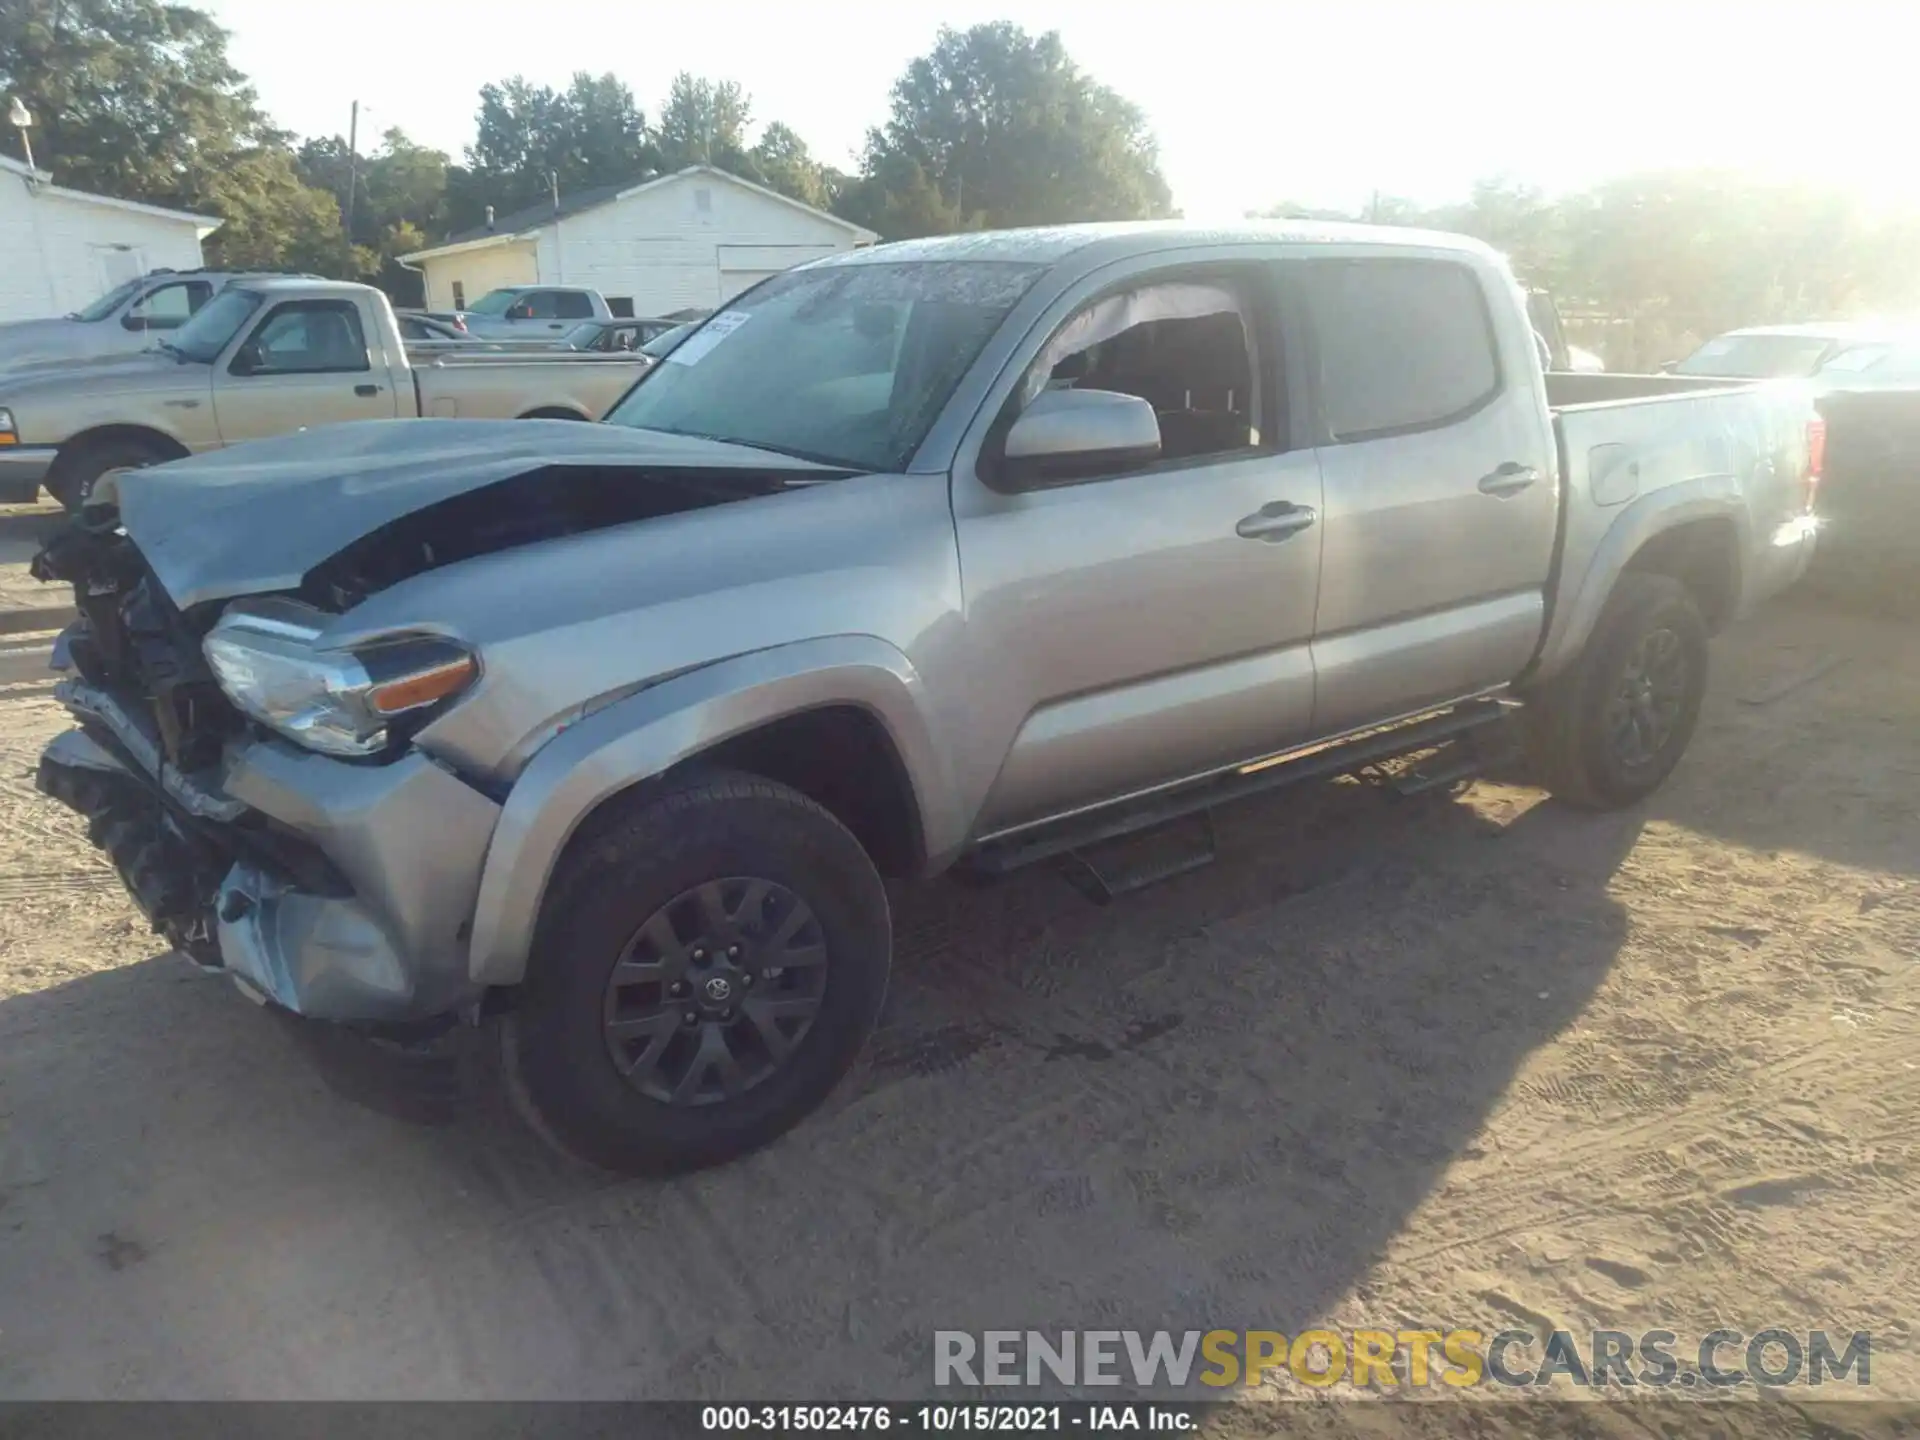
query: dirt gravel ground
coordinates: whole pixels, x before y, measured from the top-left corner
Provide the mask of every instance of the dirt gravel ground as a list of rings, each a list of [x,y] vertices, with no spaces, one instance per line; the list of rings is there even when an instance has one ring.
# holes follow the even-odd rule
[[[1472,1327],[1871,1330],[1873,1397],[1920,1399],[1912,1326],[1920,1280],[1913,1197],[1920,1159],[1920,633],[1799,603],[1777,606],[1716,644],[1714,688],[1701,732],[1673,783],[1644,810],[1596,819],[1505,783],[1407,800],[1348,782],[1246,804],[1223,815],[1220,864],[1100,910],[1038,872],[986,891],[945,884],[897,895],[900,953],[882,1034],[826,1109],[781,1145],[729,1168],[669,1184],[620,1181],[553,1159],[506,1116],[480,1051],[408,1118],[358,1064],[311,1043],[158,948],[73,819],[32,792],[33,757],[62,718],[38,679],[0,689],[0,1397],[910,1397],[929,1390],[934,1329]]]

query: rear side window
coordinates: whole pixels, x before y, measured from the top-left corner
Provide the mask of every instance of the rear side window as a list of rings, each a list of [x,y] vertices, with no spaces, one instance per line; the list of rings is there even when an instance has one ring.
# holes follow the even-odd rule
[[[588,296],[579,292],[563,292],[554,292],[554,318],[563,319],[588,319],[594,317],[594,309]]]
[[[1329,440],[1340,443],[1431,428],[1467,417],[1498,393],[1500,378],[1491,319],[1479,281],[1468,267],[1444,260],[1311,260],[1298,265],[1304,307],[1312,328],[1322,419]]]

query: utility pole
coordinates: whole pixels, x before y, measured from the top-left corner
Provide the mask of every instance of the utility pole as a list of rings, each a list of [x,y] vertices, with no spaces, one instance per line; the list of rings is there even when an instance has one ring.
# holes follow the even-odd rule
[[[548,176],[553,207],[555,234],[556,281],[564,284],[564,256],[558,180],[556,170],[550,170]]]
[[[352,228],[357,190],[357,131],[360,103],[356,100],[352,102],[349,137],[349,182],[343,208],[343,229],[348,245],[352,244]]]

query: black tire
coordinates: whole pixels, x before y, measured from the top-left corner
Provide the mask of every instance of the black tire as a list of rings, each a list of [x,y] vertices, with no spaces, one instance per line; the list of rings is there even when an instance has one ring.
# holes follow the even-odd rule
[[[111,470],[144,468],[173,458],[153,443],[133,438],[119,438],[96,441],[81,447],[73,455],[58,462],[55,474],[46,482],[49,493],[70,512],[77,512],[85,503],[98,479]]]
[[[512,1097],[532,1126],[560,1148],[590,1163],[631,1174],[668,1175],[721,1163],[771,1142],[817,1107],[853,1063],[879,1016],[890,966],[891,926],[884,886],[862,846],[833,816],[797,791],[756,776],[707,771],[671,783],[569,850],[548,888],[520,1004],[503,1021],[503,1060]],[[743,1004],[730,1022],[704,1018],[683,1037],[663,1036],[664,1046],[705,1045],[709,1028],[726,1032],[720,1043],[747,1050],[767,1071],[736,1095],[724,1075],[713,1082],[725,1095],[679,1100],[643,1092],[642,1086],[672,1079],[666,1059],[631,1080],[617,1068],[607,1026],[619,1003],[610,989],[615,965],[639,950],[642,928],[701,887],[738,884],[741,876],[804,903],[818,926],[804,931],[823,974],[797,968],[729,969],[736,987],[761,981],[756,1000],[775,1002],[804,976],[817,1009],[782,1058],[772,1059],[757,1020],[750,1035]],[[774,957],[776,936],[761,934],[746,940],[742,968]],[[648,996],[647,1015],[692,1003]],[[674,910],[668,929],[686,931],[685,910]],[[651,1038],[632,1042],[650,1055]]]
[[[1684,586],[1670,577],[1629,571],[1620,577],[1583,652],[1570,668],[1532,698],[1526,711],[1530,761],[1537,780],[1559,799],[1582,808],[1611,811],[1645,799],[1667,779],[1687,747],[1698,720],[1708,674],[1708,634],[1700,609]],[[1671,657],[1674,694],[1670,716],[1664,704],[1656,708],[1665,724],[1614,723],[1623,710],[1644,716],[1646,712],[1623,700],[1634,666],[1649,652]]]

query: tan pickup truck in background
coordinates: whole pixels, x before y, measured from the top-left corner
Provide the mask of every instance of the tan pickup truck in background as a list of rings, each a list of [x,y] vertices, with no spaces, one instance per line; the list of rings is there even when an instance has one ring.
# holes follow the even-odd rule
[[[138,468],[247,441],[340,422],[401,417],[598,419],[652,362],[639,354],[440,352],[410,356],[387,299],[371,286],[311,279],[273,278],[232,283],[155,349],[128,357],[45,365],[0,375],[0,502],[31,501],[42,485],[71,509],[108,471]]]

